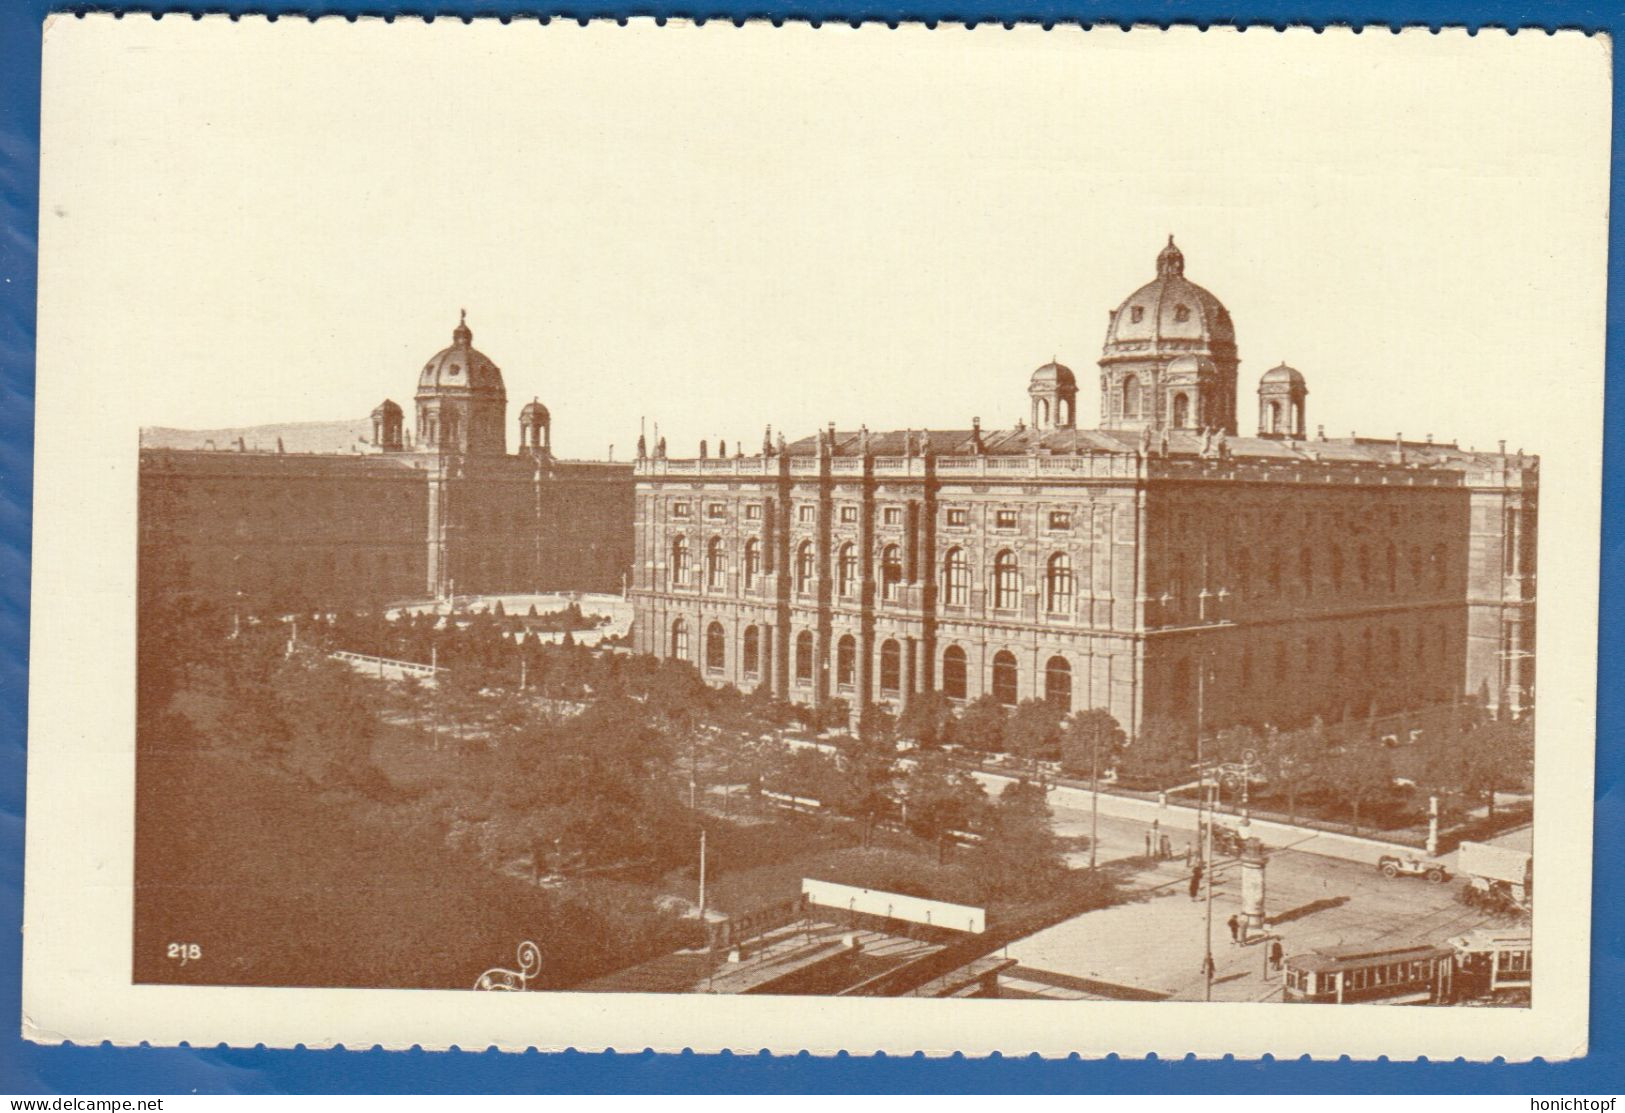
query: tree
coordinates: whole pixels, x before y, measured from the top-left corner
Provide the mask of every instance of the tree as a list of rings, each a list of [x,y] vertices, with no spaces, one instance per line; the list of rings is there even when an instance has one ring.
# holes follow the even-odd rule
[[[923,749],[931,749],[941,746],[951,739],[955,721],[952,705],[940,691],[929,691],[916,694],[909,702],[897,724],[897,733],[901,738],[910,740]]]
[[[986,791],[974,776],[935,753],[925,753],[917,758],[902,781],[901,789],[906,825],[912,833],[937,845],[939,862],[945,861],[955,832],[972,832],[981,825],[987,804]]]
[[[1067,722],[1061,736],[1061,761],[1064,769],[1077,776],[1097,775],[1114,765],[1126,741],[1126,734],[1115,718],[1105,709],[1096,708],[1076,712]]]
[[[958,724],[958,734],[963,744],[970,749],[989,753],[1002,752],[1005,746],[1005,732],[1008,713],[1004,705],[993,695],[989,694],[977,698],[967,706]]]
[[[1290,822],[1296,820],[1296,802],[1300,794],[1314,790],[1330,748],[1325,724],[1317,717],[1309,727],[1289,731],[1267,728],[1261,740],[1260,756],[1264,774],[1278,791],[1286,795]]]
[[[1125,779],[1163,789],[1195,779],[1196,748],[1193,728],[1184,722],[1163,718],[1151,718],[1144,721],[1137,737],[1125,747],[1118,765],[1119,775]]]
[[[1356,832],[1360,831],[1362,807],[1391,792],[1393,777],[1390,752],[1374,734],[1356,727],[1347,731],[1342,741],[1330,754],[1324,765],[1324,785],[1351,808],[1353,825]]]
[[[858,734],[843,740],[838,761],[841,778],[841,788],[836,807],[842,812],[862,822],[862,840],[865,847],[870,845],[875,824],[893,811],[895,806],[896,760],[895,718],[883,707],[870,703],[861,714]]]
[[[978,873],[989,897],[1017,900],[1029,899],[1049,894],[1065,871],[1060,842],[1051,828],[1051,813],[1042,788],[1028,782],[1009,782],[987,814],[986,828],[978,856]]]
[[[1047,700],[1030,699],[1021,702],[1010,716],[1005,729],[1006,740],[1012,752],[1024,761],[1036,778],[1038,761],[1055,759],[1059,753],[1063,714],[1057,705]]]

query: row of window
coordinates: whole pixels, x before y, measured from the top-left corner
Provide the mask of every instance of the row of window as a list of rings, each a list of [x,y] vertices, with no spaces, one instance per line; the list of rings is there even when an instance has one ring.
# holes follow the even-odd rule
[[[991,693],[1002,703],[1013,707],[1019,701],[1020,671],[1016,656],[1008,650],[999,650],[991,660]],[[962,646],[950,645],[942,652],[939,689],[950,699],[968,699],[968,655]],[[771,644],[757,625],[745,628],[741,642],[741,671],[747,680],[757,679],[771,672]],[[1044,672],[1044,698],[1068,713],[1072,708],[1072,667],[1065,658],[1056,654],[1046,662]],[[897,639],[885,639],[879,646],[878,688],[882,696],[900,696],[903,686],[903,649]],[[836,642],[834,680],[837,690],[855,690],[857,679],[857,639],[848,633]],[[727,634],[721,622],[712,621],[705,630],[703,666],[708,675],[722,675],[727,670]],[[797,685],[811,685],[814,677],[815,641],[812,631],[802,630],[793,641],[792,674]],[[690,660],[689,628],[685,618],[672,621],[668,654],[675,659]]]
[[[1015,530],[1019,524],[1019,513],[1013,509],[997,509],[994,513],[994,528],[1002,530]],[[1052,531],[1070,530],[1072,523],[1071,511],[1053,510],[1047,514],[1048,529]],[[960,506],[945,509],[945,523],[951,527],[969,527],[969,510]],[[885,526],[901,526],[905,523],[904,508],[894,506],[882,508],[881,521]],[[806,504],[796,507],[796,517],[799,524],[811,524],[817,521],[817,505]],[[859,506],[843,505],[838,508],[838,520],[843,524],[856,524],[859,520]],[[717,502],[706,505],[706,519],[711,520],[725,520],[728,516],[726,503]],[[670,505],[673,519],[688,520],[693,516],[689,502],[675,502]],[[745,507],[746,520],[762,520],[763,508],[760,503],[748,503]]]
[[[1073,605],[1075,579],[1071,556],[1057,551],[1045,563],[1043,599],[1047,611],[1068,613]],[[1016,552],[1006,549],[996,555],[992,564],[993,607],[1010,611],[1019,607],[1023,588],[1023,579]],[[954,547],[945,555],[942,568],[943,602],[950,606],[968,606],[970,599],[971,563],[965,549]],[[880,550],[879,577],[883,599],[899,599],[905,577],[902,548],[891,543]],[[838,549],[835,562],[836,594],[842,597],[853,597],[860,583],[857,546],[847,542]],[[804,541],[796,549],[793,562],[794,590],[801,594],[812,594],[816,585],[816,551],[812,542]],[[704,580],[710,590],[724,589],[728,554],[722,537],[712,537],[706,545]],[[680,534],[673,539],[668,568],[672,587],[688,586],[693,571],[688,539]],[[763,570],[761,539],[749,538],[744,545],[743,588],[748,591],[755,587]]]
[[[1319,672],[1328,665],[1333,674],[1340,675],[1347,671],[1350,657],[1355,656],[1354,672],[1367,674],[1373,669],[1378,648],[1376,632],[1367,626],[1347,646],[1343,634],[1333,634],[1324,642],[1330,662],[1322,655],[1323,643],[1319,637],[1306,637],[1296,661],[1299,672],[1307,674]],[[1399,628],[1389,628],[1383,640],[1383,675],[1405,676],[1405,639]],[[1419,681],[1428,661],[1427,630],[1418,626],[1412,633],[1410,657],[1416,672],[1407,674]],[[1287,679],[1289,668],[1289,646],[1287,642],[1276,641],[1270,654],[1272,679],[1278,683]],[[1259,679],[1254,648],[1249,645],[1242,648],[1240,660],[1240,685],[1244,690],[1252,687]],[[1443,626],[1432,627],[1433,652],[1436,659],[1444,654],[1446,636]]]

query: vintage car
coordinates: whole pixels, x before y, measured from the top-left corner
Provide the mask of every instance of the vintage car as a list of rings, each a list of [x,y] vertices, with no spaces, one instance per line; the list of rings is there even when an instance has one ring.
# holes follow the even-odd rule
[[[1384,855],[1379,858],[1378,868],[1385,877],[1392,879],[1403,876],[1425,877],[1429,882],[1442,883],[1450,877],[1445,867],[1440,863],[1413,856]]]

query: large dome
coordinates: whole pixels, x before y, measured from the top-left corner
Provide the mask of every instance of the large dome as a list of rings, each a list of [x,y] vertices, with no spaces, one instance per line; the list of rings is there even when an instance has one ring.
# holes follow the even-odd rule
[[[423,367],[418,384],[418,394],[465,393],[505,397],[505,389],[500,370],[487,356],[472,347],[472,332],[467,325],[465,315],[453,332],[453,344],[432,356]]]
[[[1229,313],[1213,294],[1184,277],[1184,258],[1170,235],[1168,244],[1157,256],[1158,277],[1129,296],[1111,316],[1105,343],[1105,354],[1139,354],[1162,350],[1198,351],[1205,349],[1234,349],[1235,334]]]

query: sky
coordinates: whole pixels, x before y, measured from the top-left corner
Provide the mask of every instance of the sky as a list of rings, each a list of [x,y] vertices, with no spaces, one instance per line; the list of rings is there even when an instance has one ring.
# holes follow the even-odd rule
[[[1027,413],[1027,375],[1054,356],[1079,373],[1082,422],[1097,419],[1097,365],[1109,310],[1155,275],[1154,257],[1171,232],[1186,256],[1186,274],[1228,305],[1239,337],[1242,433],[1254,417],[1257,376],[1284,359],[1308,376],[1310,428],[1549,450],[1575,419],[1600,427],[1608,137],[1608,44],[1578,36],[1040,29],[537,25],[240,21],[81,39],[71,21],[47,28],[43,128],[41,342],[61,364],[117,373],[130,427],[199,427],[362,417],[386,396],[409,406],[419,367],[450,340],[460,309],[507,381],[512,448],[519,406],[537,396],[549,406],[561,455],[626,458],[644,420],[685,456],[704,438],[759,444],[765,423],[797,437],[827,423],[878,428],[1008,425]]]

